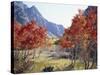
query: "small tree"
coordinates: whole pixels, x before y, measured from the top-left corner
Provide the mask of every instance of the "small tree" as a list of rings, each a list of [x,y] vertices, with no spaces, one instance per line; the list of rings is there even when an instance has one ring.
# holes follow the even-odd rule
[[[15,70],[13,71],[18,72],[22,72],[27,69],[34,64],[29,62],[31,62],[29,57],[30,55],[29,49],[30,50],[32,50],[31,54],[33,57],[34,59],[36,51],[35,47],[36,48],[43,46],[44,43],[46,38],[46,29],[37,25],[35,22],[36,21],[30,21],[32,22],[25,24],[27,25],[22,25],[19,23],[15,21],[14,22],[14,50],[15,48],[14,53],[14,63],[15,67],[14,65]]]
[[[88,45],[92,42],[90,42],[91,40],[95,42],[94,46],[95,44],[96,46],[97,34],[97,28],[96,23],[97,25],[96,21],[97,22],[96,14],[97,16],[96,9],[92,9],[91,7],[90,12],[89,10],[87,15],[86,17],[83,13],[83,11],[79,10],[79,14],[76,15],[72,21],[72,24],[70,28],[66,29],[65,30],[63,37],[59,40],[62,40],[60,41],[60,45],[64,48],[73,48],[73,51],[72,51],[74,59],[74,63],[75,65],[76,56],[78,51],[77,50],[77,46],[80,45],[80,55],[85,64],[85,69],[89,68],[90,66],[89,61],[90,63],[90,57],[91,53],[93,56],[93,52],[92,54],[93,50],[95,54],[96,52],[94,51],[97,51],[93,48],[91,49],[90,47],[92,46]],[[93,62],[94,60],[94,58],[92,58],[93,61],[91,62],[95,63]],[[69,42],[70,40],[70,44]],[[71,47],[70,45],[71,43]],[[92,65],[93,67],[93,64]]]

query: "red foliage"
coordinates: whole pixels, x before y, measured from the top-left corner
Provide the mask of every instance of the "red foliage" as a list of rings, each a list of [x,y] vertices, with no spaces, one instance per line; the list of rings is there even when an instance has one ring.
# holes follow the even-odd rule
[[[69,39],[66,37],[61,39],[59,44],[64,48],[70,48],[74,47],[74,43]]]
[[[30,49],[38,47],[42,45],[45,40],[46,36],[46,29],[37,25],[34,21],[33,21],[25,25],[23,25],[23,26],[18,23],[15,22],[14,27],[14,36],[15,34],[14,41],[14,46],[15,44],[14,48],[17,49]]]
[[[61,41],[60,40],[60,45],[65,48],[66,46],[66,48],[71,47],[73,46],[68,46],[72,43],[68,43],[70,42],[67,40],[69,40],[75,44],[79,42],[81,39],[82,41],[84,36],[84,40],[88,39],[97,40],[97,26],[96,28],[97,20],[97,13],[94,12],[96,11],[91,9],[88,14],[88,16],[84,16],[81,11],[82,10],[79,10],[79,14],[75,16],[73,20],[72,19],[72,24],[70,28],[66,29],[65,28],[65,32],[62,38],[64,39],[60,39]],[[68,39],[66,39],[67,37]]]

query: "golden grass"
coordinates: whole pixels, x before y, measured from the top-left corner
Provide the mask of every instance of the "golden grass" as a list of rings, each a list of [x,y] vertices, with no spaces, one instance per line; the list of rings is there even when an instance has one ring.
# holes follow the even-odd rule
[[[42,70],[46,67],[50,67],[48,66],[54,67],[53,71],[63,71],[65,68],[66,67],[71,64],[71,60],[69,59],[65,59],[61,58],[59,59],[55,59],[44,57],[40,57],[38,58],[34,58],[36,59],[32,60],[34,63],[34,65],[33,65],[31,70],[27,71],[30,72],[42,72]],[[80,61],[78,60],[76,60],[76,64],[75,65],[74,70],[83,70],[84,68],[84,64],[80,63]],[[66,71],[67,71],[67,70],[66,69]]]
[[[34,61],[34,65],[32,69],[32,72],[40,72],[46,67],[51,66],[55,68],[53,69],[55,72],[56,69],[63,70],[63,69],[65,66],[66,64],[66,66],[70,64],[72,62],[70,60],[66,59],[51,59],[45,58],[39,57],[41,58],[36,58],[32,61]]]

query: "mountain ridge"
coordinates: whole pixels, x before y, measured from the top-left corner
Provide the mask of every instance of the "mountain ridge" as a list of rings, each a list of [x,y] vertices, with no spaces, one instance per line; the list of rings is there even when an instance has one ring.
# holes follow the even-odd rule
[[[36,21],[37,24],[41,26],[46,27],[46,28],[48,31],[49,32],[58,37],[61,37],[62,36],[64,32],[64,28],[63,25],[58,24],[51,22],[44,18],[38,10],[34,5],[31,7],[29,7],[22,2],[16,1],[15,1],[11,4],[14,8],[13,12],[14,10],[14,17],[17,21],[23,25],[24,25],[29,22],[33,20]]]

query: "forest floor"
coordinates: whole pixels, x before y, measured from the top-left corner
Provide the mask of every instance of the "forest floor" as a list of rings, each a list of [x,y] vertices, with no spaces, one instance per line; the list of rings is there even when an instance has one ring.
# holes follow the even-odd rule
[[[67,71],[66,67],[70,65],[72,60],[63,58],[59,58],[45,57],[37,57],[32,60],[31,61],[35,63],[30,67],[30,70],[24,72],[42,72],[42,70],[46,67],[53,67],[53,71]],[[76,60],[76,64],[75,65],[74,70],[83,70],[84,68],[84,64],[83,64],[78,60]],[[73,70],[73,69],[72,68],[72,70]]]
[[[68,67],[71,63],[73,61],[71,59],[65,58],[60,57],[60,56],[70,54],[67,52],[58,51],[58,47],[56,47],[57,50],[54,49],[56,48],[51,48],[53,51],[45,49],[44,48],[40,54],[37,53],[39,52],[36,52],[36,57],[35,57],[30,60],[33,64],[28,68],[25,70],[24,69],[24,73],[30,73],[30,72],[34,73],[39,72],[43,72],[43,69],[47,67],[53,67],[53,71],[68,71],[69,70]],[[84,63],[78,59],[77,59],[75,64],[73,68],[69,67],[71,71],[72,70],[84,70]],[[31,58],[33,55],[32,53]],[[36,50],[39,51],[41,50]]]

